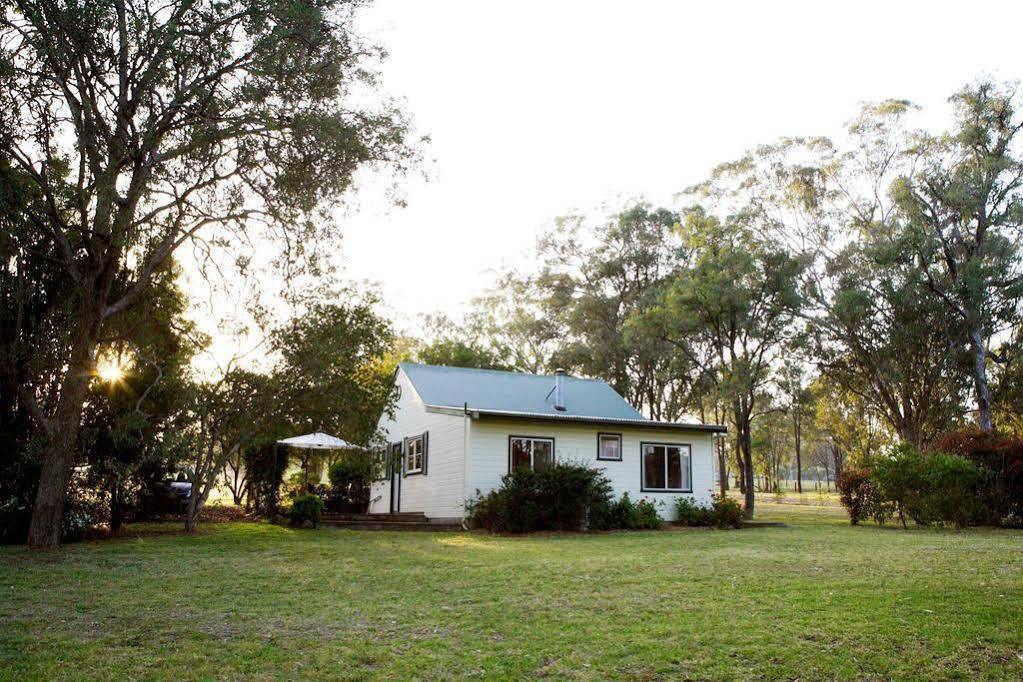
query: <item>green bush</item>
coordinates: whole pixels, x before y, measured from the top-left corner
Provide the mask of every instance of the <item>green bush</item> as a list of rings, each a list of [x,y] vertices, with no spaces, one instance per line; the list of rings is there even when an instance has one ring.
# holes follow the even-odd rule
[[[536,471],[522,468],[503,476],[501,487],[466,503],[466,515],[470,526],[501,532],[520,533],[543,530],[582,530],[589,518],[591,509],[604,513],[611,503],[611,486],[602,471],[579,465],[558,463]]]
[[[714,496],[711,506],[704,506],[696,503],[693,499],[686,497],[679,498],[676,502],[676,524],[683,526],[727,528],[737,528],[742,525],[743,517],[743,510],[741,505],[734,500],[723,496]]]
[[[712,525],[712,521],[713,513],[711,508],[697,504],[692,498],[686,497],[680,497],[676,502],[676,519],[675,524],[683,526],[707,526]]]
[[[940,453],[924,454],[908,443],[900,443],[889,455],[873,459],[870,464],[871,483],[876,487],[882,503],[891,503],[904,527],[907,517],[921,525],[944,524],[962,528],[975,520],[980,513],[978,492],[983,476],[978,467],[964,457]]]
[[[248,477],[248,492],[256,513],[271,518],[278,510],[280,503],[280,491],[288,461],[286,449],[270,443],[247,449],[244,454],[244,464]]]
[[[296,496],[292,502],[289,517],[291,525],[296,526],[301,526],[305,521],[309,521],[315,526],[319,521],[324,508],[324,501],[317,495],[307,493]]]
[[[881,524],[896,515],[905,527],[907,518],[921,525],[943,524],[961,528],[990,516],[990,512],[984,508],[982,492],[989,476],[964,456],[941,453],[922,453],[910,444],[902,442],[885,455],[872,458],[865,469],[846,469],[837,481],[842,503],[846,507],[853,525],[868,517]]]
[[[336,512],[364,512],[368,509],[371,482],[373,474],[374,462],[371,453],[364,451],[352,451],[331,465],[328,471],[330,487],[326,497],[327,508]]]
[[[715,496],[712,508],[714,519],[714,526],[721,528],[738,528],[742,526],[744,518],[744,509],[737,501],[725,496]]]
[[[636,503],[636,514],[635,525],[630,527],[637,529],[657,529],[661,527],[662,521],[654,503],[647,499],[643,499]]]

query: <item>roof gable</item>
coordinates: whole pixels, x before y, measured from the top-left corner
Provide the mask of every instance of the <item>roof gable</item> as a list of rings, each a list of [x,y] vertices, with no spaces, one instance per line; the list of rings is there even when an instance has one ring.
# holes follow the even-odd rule
[[[645,419],[604,381],[564,376],[564,411],[554,410],[553,391],[556,378],[552,375],[539,375],[493,370],[401,363],[400,368],[410,380],[419,396],[426,405],[441,407],[461,408],[466,405],[475,409],[543,415],[639,420]]]

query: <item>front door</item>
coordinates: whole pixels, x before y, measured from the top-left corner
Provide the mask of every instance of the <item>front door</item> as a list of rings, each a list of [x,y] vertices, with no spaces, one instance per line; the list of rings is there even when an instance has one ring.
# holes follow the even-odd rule
[[[389,449],[388,468],[390,476],[390,513],[396,513],[400,511],[401,476],[403,461],[402,443],[392,443]]]

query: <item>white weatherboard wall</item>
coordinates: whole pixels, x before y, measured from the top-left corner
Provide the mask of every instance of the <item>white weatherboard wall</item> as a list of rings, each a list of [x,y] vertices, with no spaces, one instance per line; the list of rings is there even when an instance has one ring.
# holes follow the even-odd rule
[[[461,414],[448,414],[428,411],[405,373],[400,368],[396,373],[396,382],[400,390],[400,396],[395,406],[393,418],[383,416],[379,425],[388,442],[401,442],[405,438],[429,432],[427,473],[402,476],[400,484],[400,512],[421,512],[433,519],[461,518],[463,514],[465,479],[465,417]],[[369,512],[386,513],[390,511],[390,480],[374,482],[371,487]]]
[[[707,431],[668,429],[641,429],[612,426],[561,424],[549,421],[497,420],[483,418],[471,423],[470,454],[467,495],[474,496],[477,490],[485,493],[499,486],[501,477],[508,472],[509,435],[551,438],[555,439],[555,460],[561,462],[581,463],[604,470],[613,487],[616,498],[626,492],[636,501],[645,497],[657,504],[660,515],[669,521],[675,517],[675,500],[680,497],[689,497],[701,503],[710,503],[714,486],[714,458],[712,445],[713,435]],[[644,442],[649,442],[690,445],[692,461],[692,494],[642,491],[640,444]],[[597,460],[597,436],[598,432],[622,434],[622,461]]]

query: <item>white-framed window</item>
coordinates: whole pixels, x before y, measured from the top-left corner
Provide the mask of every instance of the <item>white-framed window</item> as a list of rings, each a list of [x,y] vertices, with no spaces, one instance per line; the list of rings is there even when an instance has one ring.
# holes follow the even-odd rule
[[[642,490],[653,492],[692,492],[691,449],[688,444],[666,443],[641,443]]]
[[[406,464],[405,473],[406,475],[418,473],[422,473],[424,466],[424,437],[420,435],[408,439],[406,443]]]
[[[622,461],[622,435],[618,433],[598,433],[597,438],[598,442],[597,459],[609,461]]]
[[[526,436],[509,436],[509,471],[522,467],[526,467],[535,470],[550,466],[554,461],[554,438],[549,438]]]

